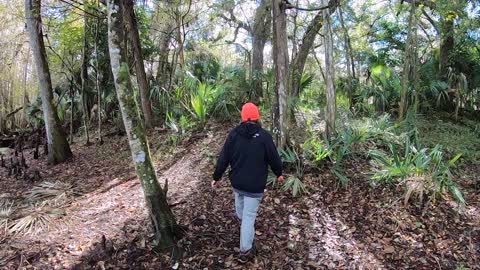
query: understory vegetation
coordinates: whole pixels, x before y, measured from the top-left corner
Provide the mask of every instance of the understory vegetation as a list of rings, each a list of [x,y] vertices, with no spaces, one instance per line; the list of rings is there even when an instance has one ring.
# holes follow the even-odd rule
[[[276,264],[251,265],[251,269],[352,268],[358,262],[351,258],[348,264],[317,265],[290,245],[294,239],[321,233],[304,224],[299,226],[292,216],[305,214],[314,225],[322,215],[324,226],[341,214],[327,207],[330,202],[347,216],[346,202],[381,213],[374,218],[388,220],[377,236],[368,227],[372,213],[354,213],[347,234],[355,235],[355,230],[378,239],[367,244],[382,251],[370,250],[376,259],[389,261],[388,268],[424,268],[435,263],[442,269],[478,269],[478,260],[445,253],[442,247],[452,244],[454,240],[441,238],[445,228],[471,229],[478,223],[480,175],[480,2],[461,0],[408,0],[403,1],[301,0],[188,0],[154,1],[113,0],[10,1],[0,0],[0,229],[0,246],[23,239],[71,229],[68,221],[79,206],[75,202],[92,194],[107,200],[112,189],[129,187],[146,197],[118,197],[118,201],[136,199],[134,206],[147,209],[149,219],[139,214],[131,219],[152,220],[153,231],[132,240],[141,252],[163,253],[168,249],[185,252],[185,260],[159,255],[157,267],[185,269],[241,269],[231,262],[230,252],[208,257],[214,238],[228,239],[221,227],[203,232],[204,227],[223,222],[224,215],[213,221],[208,215],[219,196],[205,199],[190,190],[200,190],[210,196],[205,187],[227,131],[239,124],[242,106],[249,101],[258,104],[262,127],[272,134],[283,162],[285,180],[281,184],[272,173],[267,178],[266,209],[288,208],[283,243],[271,246],[289,247],[279,253],[295,254]],[[0,248],[0,267],[22,268],[25,262],[35,264],[33,256],[5,253]],[[412,264],[405,263],[392,248],[418,244],[421,250],[409,257],[429,257],[428,261]],[[398,229],[420,234],[394,240]],[[385,215],[395,207],[402,218],[389,220]],[[106,269],[102,263],[113,251],[101,259],[92,259],[95,268]],[[470,231],[470,243],[480,240],[478,229]],[[135,169],[142,185],[130,185]],[[105,252],[109,250],[104,234],[100,241]],[[469,247],[469,255],[479,255],[478,247]],[[188,203],[189,196],[199,199],[198,206]],[[126,205],[128,214],[141,212]],[[264,254],[272,254],[270,247],[263,247]],[[437,221],[443,217],[447,218],[446,225]],[[93,263],[75,262],[78,267]],[[77,153],[90,153],[92,157],[81,156]],[[270,225],[265,235],[273,234]],[[170,187],[170,178],[178,181]],[[188,266],[189,259],[198,264]]]

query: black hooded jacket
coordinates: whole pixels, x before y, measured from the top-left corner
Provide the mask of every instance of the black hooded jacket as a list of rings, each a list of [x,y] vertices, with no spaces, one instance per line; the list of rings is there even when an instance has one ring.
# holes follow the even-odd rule
[[[271,135],[259,126],[259,124],[249,122],[247,123],[242,123],[230,132],[219,156],[213,178],[216,181],[220,180],[223,174],[230,164],[231,167],[230,179],[234,189],[251,193],[263,193],[266,185],[269,164],[274,173],[277,177],[282,175],[282,162],[279,156]]]

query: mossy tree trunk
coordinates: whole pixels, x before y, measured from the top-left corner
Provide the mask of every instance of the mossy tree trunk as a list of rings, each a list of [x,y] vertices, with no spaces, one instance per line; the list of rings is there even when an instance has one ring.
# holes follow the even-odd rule
[[[124,124],[137,174],[141,182],[146,202],[158,244],[162,248],[173,247],[177,230],[177,226],[175,218],[167,202],[166,195],[159,184],[151,161],[149,148],[145,132],[144,124],[141,118],[140,107],[137,102],[130,78],[130,75],[125,48],[121,46],[124,44],[123,0],[107,0],[108,16],[108,41],[110,58],[112,70],[117,96],[121,110]]]
[[[149,128],[152,126],[152,111],[150,102],[149,97],[149,87],[145,70],[144,61],[141,47],[141,43],[139,33],[136,16],[134,9],[134,0],[124,0],[125,12],[125,19],[128,27],[128,31],[130,34],[130,38],[132,45],[135,64],[136,77],[139,89],[143,115],[146,127]]]
[[[56,164],[64,161],[71,157],[72,153],[60,123],[55,106],[53,104],[53,93],[51,80],[46,53],[43,37],[41,14],[41,0],[25,0],[25,12],[27,28],[29,39],[30,47],[33,53],[34,59],[36,66],[39,83],[45,127],[47,137],[48,153],[48,162],[51,164]]]

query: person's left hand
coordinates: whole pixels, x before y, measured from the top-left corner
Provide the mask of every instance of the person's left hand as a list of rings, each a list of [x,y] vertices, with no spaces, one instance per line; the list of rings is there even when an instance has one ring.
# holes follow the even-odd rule
[[[212,189],[216,190],[220,185],[219,181],[217,181],[213,180],[211,183],[211,185]]]

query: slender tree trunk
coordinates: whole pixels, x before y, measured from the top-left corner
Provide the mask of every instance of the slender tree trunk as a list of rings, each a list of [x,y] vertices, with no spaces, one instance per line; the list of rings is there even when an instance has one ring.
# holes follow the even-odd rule
[[[276,98],[274,110],[274,122],[277,147],[282,148],[286,147],[288,135],[288,112],[287,95],[288,91],[287,87],[288,81],[288,49],[286,27],[286,3],[281,0],[272,0],[273,2],[272,8],[273,12],[273,52],[276,82],[275,87]]]
[[[323,13],[325,23],[324,28],[325,59],[326,73],[325,71],[326,81],[326,99],[327,103],[326,114],[326,134],[329,139],[335,134],[336,103],[336,97],[334,83],[334,76],[335,76],[333,59],[333,42],[331,26],[330,13],[329,9],[325,9]],[[322,0],[323,4],[326,5],[329,1]]]
[[[157,240],[160,247],[165,248],[173,247],[178,227],[176,223],[175,218],[167,202],[165,193],[158,182],[156,174],[151,161],[150,152],[145,131],[144,125],[141,119],[140,107],[137,100],[134,96],[126,54],[124,47],[122,46],[124,38],[123,5],[123,0],[107,0],[108,18],[108,38],[110,58],[117,96],[121,110],[124,124],[127,134],[133,160],[135,164],[136,171],[142,185],[146,202]]]
[[[183,71],[184,69],[185,62],[184,53],[183,42],[184,42],[182,38],[182,24],[183,26],[182,17],[179,9],[177,6],[175,13],[176,19],[175,17],[176,27],[176,36],[178,47],[178,57],[180,66]]]
[[[23,124],[25,127],[28,126],[27,108],[29,105],[28,89],[27,84],[28,71],[30,52],[30,48],[28,48],[26,55],[26,61],[24,69],[24,84],[23,103],[23,113],[24,119]]]
[[[84,40],[82,56],[81,77],[82,85],[82,89],[81,93],[82,97],[83,121],[85,130],[85,137],[86,141],[85,144],[90,146],[89,127],[89,114],[87,98],[87,94],[88,72],[87,67],[88,69],[88,41],[87,37],[88,31],[88,16],[86,12],[87,6],[87,0],[84,0],[84,6],[85,10],[84,17]]]
[[[351,48],[351,44],[350,37],[348,33],[348,29],[346,28],[343,16],[343,12],[341,7],[338,8],[338,9],[341,26],[344,33],[344,41],[345,57],[347,64],[347,76],[348,94],[350,106],[350,108],[353,108],[354,103],[353,96],[353,81],[351,80],[355,80],[354,62],[353,55]]]
[[[138,28],[137,21],[134,9],[134,0],[124,0],[125,12],[125,20],[128,27],[128,32],[130,33],[135,63],[136,76],[139,89],[142,108],[144,118],[146,127],[149,128],[152,126],[152,114],[151,105],[149,99],[149,87],[145,70],[144,61],[141,47],[141,43]]]
[[[95,54],[95,58],[96,80],[97,100],[97,104],[98,110],[97,108],[98,116],[98,141],[101,145],[103,143],[102,132],[102,102],[100,86],[100,78],[99,63],[99,59],[98,42],[99,36],[100,18],[97,18],[96,24],[95,35],[94,48]]]
[[[53,91],[43,37],[41,14],[41,0],[25,0],[25,13],[27,25],[27,29],[29,36],[30,47],[32,51],[36,65],[42,102],[42,107],[44,118],[48,149],[48,162],[51,164],[56,164],[64,161],[71,157],[72,153],[63,131],[55,108],[53,104]]]
[[[74,75],[72,75],[70,82],[70,111],[71,109],[70,118],[70,130],[69,135],[70,143],[73,143],[74,141],[73,137],[74,123],[74,102],[75,96],[74,83]]]
[[[410,14],[409,18],[408,33],[405,49],[404,63],[402,76],[401,93],[401,98],[399,106],[399,121],[403,120],[409,107],[407,99],[408,83],[410,76],[412,65],[412,57],[413,59],[412,48],[413,38],[415,21],[416,13],[415,15],[416,9],[416,0],[412,0]]]

